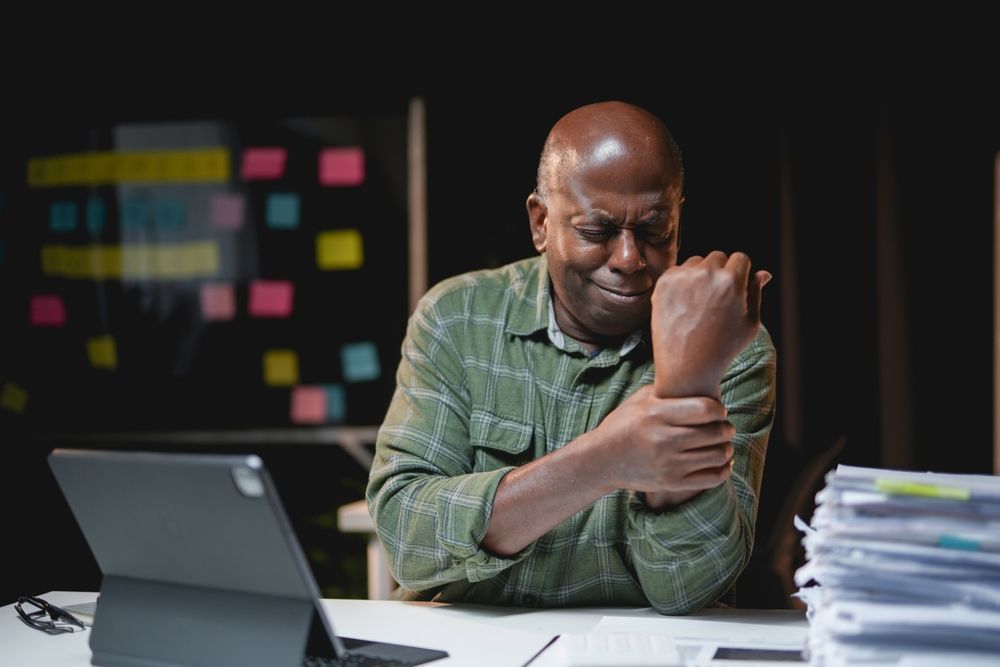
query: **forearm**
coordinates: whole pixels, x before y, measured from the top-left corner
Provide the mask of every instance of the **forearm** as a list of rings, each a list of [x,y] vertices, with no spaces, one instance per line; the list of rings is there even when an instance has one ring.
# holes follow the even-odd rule
[[[560,449],[507,473],[498,486],[487,531],[482,544],[491,553],[503,556],[517,553],[566,519],[616,489],[608,481],[607,469],[599,440],[593,434],[585,434]]]
[[[732,439],[734,452],[732,473],[726,482],[660,514],[652,512],[637,499],[632,503],[635,510],[629,529],[630,544],[644,591],[656,608],[665,614],[685,613],[710,603],[730,587],[750,558],[753,546],[756,518],[765,458],[774,412],[776,362],[774,349],[766,330],[762,329],[758,336],[740,355],[721,382],[720,394],[728,412],[727,419],[735,426],[737,433]]]
[[[400,585],[413,590],[421,590],[463,579],[475,581],[487,578],[503,570],[512,563],[496,559],[482,550],[480,544],[489,517],[490,505],[497,486],[505,471],[501,470],[447,477],[414,470],[392,474],[381,468],[375,468],[368,499],[378,535],[388,558],[390,570]]]

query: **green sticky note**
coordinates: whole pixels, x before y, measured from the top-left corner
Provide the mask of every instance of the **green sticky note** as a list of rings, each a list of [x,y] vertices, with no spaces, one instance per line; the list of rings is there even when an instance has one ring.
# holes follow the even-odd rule
[[[875,484],[877,489],[886,493],[893,494],[942,499],[968,501],[972,495],[969,490],[956,487],[949,487],[902,480],[876,479]]]
[[[327,419],[333,423],[339,423],[344,421],[346,417],[346,397],[345,388],[339,384],[330,384],[324,386],[327,394]]]
[[[122,226],[127,228],[136,229],[144,227],[148,224],[150,216],[149,205],[145,199],[132,197],[125,200],[123,204],[122,219]]]
[[[49,226],[53,232],[65,233],[75,231],[77,224],[77,206],[75,202],[71,201],[58,201],[52,203],[50,207]]]
[[[165,231],[172,230],[180,230],[184,225],[184,204],[180,199],[172,198],[160,198],[155,201],[154,208],[154,218],[156,226],[161,230]]]
[[[99,236],[106,226],[107,215],[106,206],[103,200],[98,197],[90,197],[87,202],[85,215],[86,219],[86,227],[89,233],[94,236]]]
[[[341,349],[342,372],[345,382],[360,382],[374,380],[378,378],[381,372],[377,349],[374,343],[370,342],[346,343]]]
[[[265,220],[268,227],[278,229],[292,229],[298,227],[300,218],[300,203],[298,194],[276,192],[269,195],[266,202]]]

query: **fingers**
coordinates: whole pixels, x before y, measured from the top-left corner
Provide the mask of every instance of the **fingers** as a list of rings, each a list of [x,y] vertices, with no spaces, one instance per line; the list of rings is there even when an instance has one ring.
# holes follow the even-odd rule
[[[725,264],[725,268],[734,274],[735,278],[735,284],[738,286],[748,285],[748,281],[751,264],[749,256],[742,252],[734,252],[729,257]]]
[[[713,454],[705,452],[696,452],[695,450],[721,447],[730,442],[736,433],[736,429],[731,423],[723,421],[694,426],[666,426],[655,430],[650,433],[659,443],[670,443],[665,445],[671,456],[687,456],[693,459],[710,459]],[[722,465],[720,460],[717,464]]]
[[[657,399],[654,408],[658,417],[665,423],[680,426],[695,426],[713,423],[722,422],[727,417],[727,408],[720,402],[712,398],[696,396],[692,397],[661,399]]]
[[[716,268],[723,268],[727,263],[727,255],[721,251],[711,251],[709,254],[703,257],[699,255],[693,255],[687,258],[680,266],[695,266],[703,263]]]
[[[693,471],[709,468],[716,468],[729,465],[734,453],[734,447],[730,441],[720,444],[692,449],[681,454],[678,458],[680,464]]]
[[[748,302],[748,316],[751,322],[760,322],[760,317],[762,294],[762,289],[772,278],[772,274],[764,270],[758,270],[750,280],[748,287],[747,304]]]
[[[699,470],[688,475],[684,478],[679,487],[686,490],[705,489],[713,488],[726,481],[730,476],[732,472],[732,466],[728,463],[721,466]]]

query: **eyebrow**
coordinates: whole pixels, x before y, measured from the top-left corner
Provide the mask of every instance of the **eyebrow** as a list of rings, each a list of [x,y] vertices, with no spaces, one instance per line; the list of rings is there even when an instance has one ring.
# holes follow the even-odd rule
[[[593,211],[582,216],[585,222],[603,225],[620,226],[613,217],[601,211]],[[668,218],[668,213],[663,210],[655,210],[636,223],[636,227],[650,227],[663,222]]]

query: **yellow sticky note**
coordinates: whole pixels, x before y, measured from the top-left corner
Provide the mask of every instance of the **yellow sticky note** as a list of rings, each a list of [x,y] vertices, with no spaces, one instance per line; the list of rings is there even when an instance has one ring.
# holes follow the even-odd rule
[[[297,353],[293,350],[287,349],[274,349],[265,351],[263,359],[265,385],[274,386],[291,386],[299,383],[299,373]]]
[[[33,158],[29,160],[27,174],[29,187],[86,186],[132,182],[158,183],[199,182],[229,182],[230,160],[229,149],[224,147],[147,151],[106,151]]]
[[[113,369],[117,369],[117,356],[115,340],[111,335],[102,335],[95,337],[89,338],[87,342],[87,349],[88,355],[91,365],[96,368]]]
[[[0,394],[0,406],[10,411],[19,413],[23,412],[26,406],[28,395],[26,390],[15,383],[9,381],[4,384],[2,391]]]
[[[359,231],[355,229],[325,231],[318,234],[316,239],[317,265],[322,270],[345,270],[361,268],[364,260],[362,237]]]

